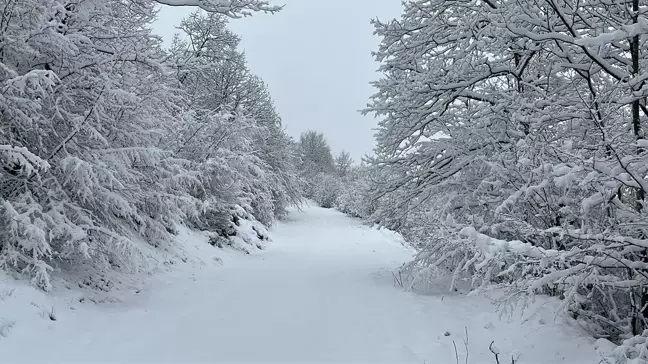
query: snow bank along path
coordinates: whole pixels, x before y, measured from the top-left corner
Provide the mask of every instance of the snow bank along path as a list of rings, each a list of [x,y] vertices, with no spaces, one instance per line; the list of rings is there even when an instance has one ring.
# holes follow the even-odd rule
[[[246,256],[215,250],[202,241],[203,248],[226,254],[224,266],[208,264],[157,274],[140,293],[118,304],[79,303],[77,299],[57,300],[21,286],[0,296],[0,341],[0,361],[53,363],[106,362],[134,363],[139,362],[260,362],[417,363],[456,363],[452,340],[457,344],[460,362],[464,363],[464,340],[466,326],[468,333],[469,363],[495,363],[488,347],[492,340],[502,353],[501,363],[510,363],[510,352],[520,352],[519,363],[597,363],[600,359],[592,348],[592,341],[573,328],[556,322],[549,307],[525,319],[501,320],[488,298],[450,295],[443,290],[431,295],[419,295],[394,287],[391,271],[411,256],[412,252],[402,246],[397,235],[367,227],[335,211],[307,206],[273,230],[273,242],[267,251]],[[49,304],[55,306],[56,321],[51,321],[46,313]],[[6,279],[0,286],[13,284]]]

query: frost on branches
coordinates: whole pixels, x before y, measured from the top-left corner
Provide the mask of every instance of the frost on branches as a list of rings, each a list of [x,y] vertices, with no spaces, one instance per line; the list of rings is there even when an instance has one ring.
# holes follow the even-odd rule
[[[285,212],[286,207],[299,201],[298,181],[291,163],[292,147],[263,83],[245,68],[243,56],[235,51],[239,39],[226,29],[225,14],[231,16],[254,10],[273,10],[263,1],[172,1],[176,5],[203,5],[213,12],[204,17],[194,15],[185,22],[184,28],[202,48],[177,41],[169,52],[160,47],[160,39],[149,32],[157,4],[148,0],[63,2],[52,0],[1,0],[0,81],[0,268],[22,271],[43,289],[51,288],[51,272],[83,265],[93,271],[119,269],[136,272],[148,266],[148,259],[135,241],[145,240],[157,249],[172,249],[176,224],[182,223],[214,231],[241,216],[268,224]],[[236,212],[239,205],[247,214]],[[213,217],[216,210],[221,220]]]
[[[403,233],[421,249],[418,258],[407,267],[415,281],[430,274],[451,273],[456,279],[472,279],[477,286],[496,284],[511,288],[511,298],[527,297],[537,293],[549,293],[562,297],[564,310],[595,335],[616,340],[641,333],[647,328],[648,224],[645,200],[648,187],[648,143],[644,138],[648,68],[645,7],[639,7],[638,1],[476,1],[405,1],[402,19],[375,23],[376,32],[383,40],[375,56],[381,63],[382,78],[374,83],[376,93],[366,111],[380,117],[376,154],[370,164],[378,175],[372,194],[378,205],[372,218]]]

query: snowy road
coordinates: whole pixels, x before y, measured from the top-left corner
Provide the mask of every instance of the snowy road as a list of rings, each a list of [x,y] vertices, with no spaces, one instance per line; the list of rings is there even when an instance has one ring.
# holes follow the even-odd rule
[[[273,245],[266,252],[233,258],[222,267],[160,274],[135,302],[112,306],[78,305],[72,310],[59,309],[56,322],[46,322],[40,332],[18,322],[6,338],[0,337],[0,356],[4,362],[21,361],[49,363],[60,362],[258,362],[356,362],[456,363],[452,340],[458,346],[460,362],[464,364],[464,327],[468,328],[470,364],[495,363],[487,347],[493,339],[504,355],[516,350],[522,354],[519,363],[597,363],[598,359],[588,339],[578,337],[574,329],[553,322],[550,314],[534,316],[525,323],[501,321],[486,298],[442,295],[421,296],[394,288],[390,271],[411,256],[393,235],[362,226],[357,222],[334,211],[309,207],[273,230]]]

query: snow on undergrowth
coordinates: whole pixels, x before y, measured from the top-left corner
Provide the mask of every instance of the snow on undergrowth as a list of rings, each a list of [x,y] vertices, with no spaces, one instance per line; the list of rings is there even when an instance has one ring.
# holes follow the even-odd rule
[[[8,272],[0,273],[0,346],[3,339],[10,336],[13,330],[20,329],[35,331],[46,330],[58,319],[61,313],[65,315],[83,305],[98,305],[106,307],[128,307],[128,302],[139,299],[146,294],[150,279],[165,272],[183,271],[191,273],[208,268],[219,267],[234,256],[252,253],[266,248],[270,242],[269,234],[265,226],[239,206],[230,208],[231,218],[227,236],[222,236],[214,232],[202,231],[184,226],[176,226],[173,248],[165,250],[157,249],[145,242],[134,240],[146,261],[146,268],[136,274],[108,269],[101,271],[84,269],[83,265],[63,268],[51,282],[52,287],[49,293],[29,284],[20,274]]]

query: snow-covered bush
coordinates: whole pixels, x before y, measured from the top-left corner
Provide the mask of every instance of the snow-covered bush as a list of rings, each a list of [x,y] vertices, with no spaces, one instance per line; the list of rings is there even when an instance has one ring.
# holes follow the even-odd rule
[[[267,244],[270,240],[266,227],[240,206],[235,205],[221,211],[215,212],[211,216],[215,219],[209,242],[212,245],[219,248],[223,248],[227,246],[250,253],[250,249],[265,249]]]
[[[646,330],[641,334],[625,340],[603,359],[608,362],[622,364],[641,364],[648,363],[648,330]]]
[[[369,176],[369,170],[365,165],[351,167],[346,175],[341,180],[340,185],[340,191],[336,203],[336,208],[342,212],[351,216],[361,218],[367,218],[374,212],[375,206],[375,202],[370,193],[371,183]]]
[[[339,177],[329,174],[321,174],[317,178],[316,184],[315,182],[313,199],[322,207],[327,208],[331,208],[335,206],[341,189]]]

